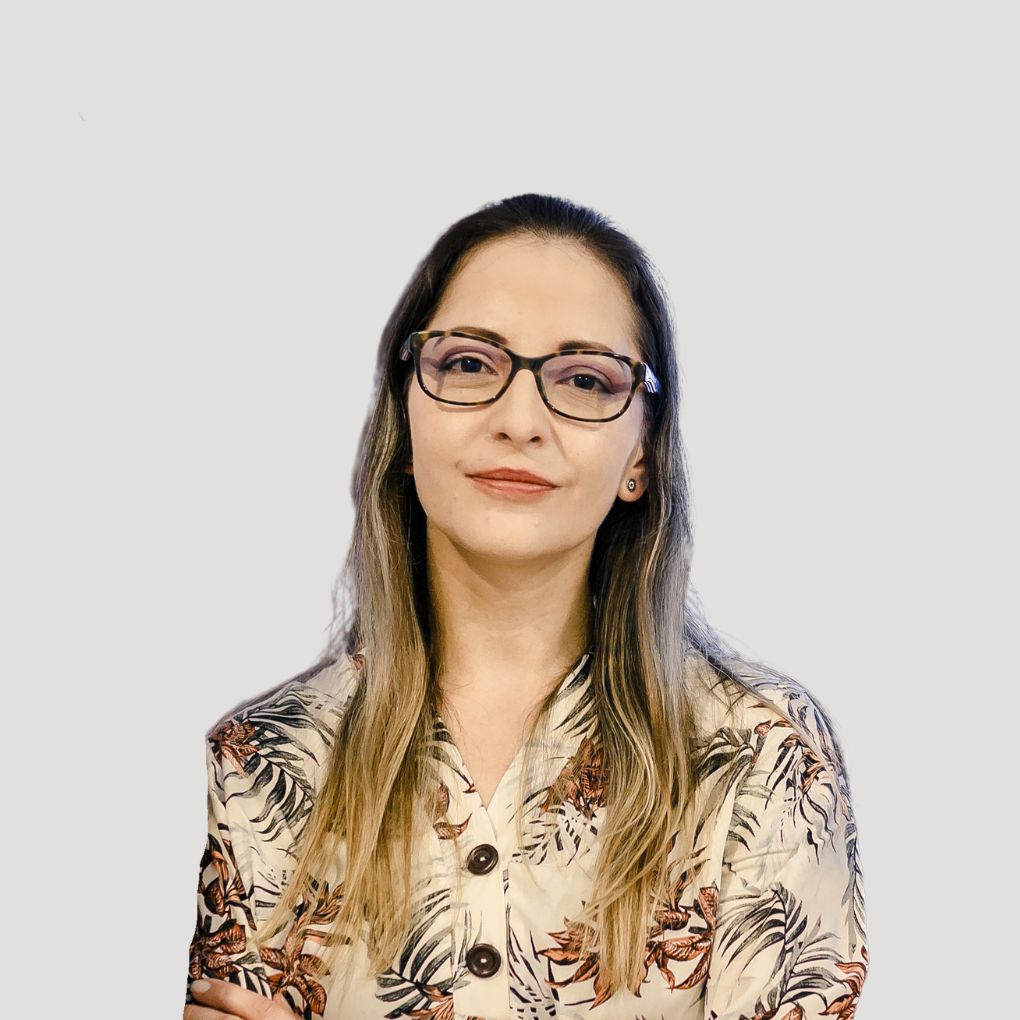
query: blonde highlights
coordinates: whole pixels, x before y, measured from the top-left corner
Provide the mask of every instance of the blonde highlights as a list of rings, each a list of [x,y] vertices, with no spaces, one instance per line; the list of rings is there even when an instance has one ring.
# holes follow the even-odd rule
[[[438,702],[436,653],[424,568],[424,514],[407,467],[411,452],[406,407],[409,365],[397,356],[403,339],[426,322],[456,269],[477,244],[522,232],[579,243],[617,273],[632,298],[638,343],[663,386],[656,404],[643,400],[650,470],[648,491],[636,502],[617,500],[596,534],[588,580],[594,600],[590,681],[609,813],[600,835],[591,899],[575,919],[582,957],[597,953],[600,985],[636,991],[645,971],[650,918],[667,899],[678,873],[697,858],[698,822],[712,807],[697,802],[699,756],[705,736],[698,727],[698,700],[722,694],[721,679],[730,680],[729,690],[754,690],[783,676],[740,655],[708,625],[689,584],[692,538],[686,466],[679,426],[679,383],[668,302],[658,276],[640,248],[600,214],[552,196],[522,195],[484,207],[450,227],[421,262],[387,323],[379,350],[374,403],[359,440],[352,490],[355,514],[350,550],[334,591],[334,617],[329,642],[317,665],[351,656],[360,666],[359,681],[340,722],[312,809],[297,840],[295,870],[254,937],[259,949],[299,916],[323,947],[319,974],[334,973],[342,945],[363,939],[372,973],[383,973],[402,950],[413,923],[413,852],[430,824],[437,784],[434,716]],[[552,692],[538,708],[525,742],[522,788],[531,773],[553,703]]]

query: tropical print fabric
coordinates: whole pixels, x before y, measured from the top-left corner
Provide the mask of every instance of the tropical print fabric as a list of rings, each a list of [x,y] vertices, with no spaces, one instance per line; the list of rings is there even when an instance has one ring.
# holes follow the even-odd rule
[[[197,922],[190,948],[186,1003],[192,979],[212,976],[271,996],[282,989],[295,1014],[310,1020],[377,1020],[405,1017],[441,1020],[532,1020],[536,1018],[615,1020],[853,1019],[868,969],[861,859],[846,774],[836,766],[831,733],[810,694],[795,682],[777,682],[753,696],[729,680],[711,679],[738,696],[730,709],[708,687],[698,703],[704,737],[698,760],[699,785],[720,795],[710,814],[701,818],[695,854],[675,878],[668,905],[650,915],[639,996],[625,989],[609,995],[600,978],[598,955],[579,956],[580,932],[571,920],[589,896],[599,831],[609,813],[589,683],[590,649],[575,662],[558,687],[539,774],[521,805],[514,804],[522,752],[508,768],[488,806],[483,805],[457,748],[439,719],[442,754],[428,844],[415,849],[415,924],[405,946],[384,973],[370,973],[363,943],[344,946],[338,958],[353,976],[340,999],[342,978],[322,971],[319,950],[344,888],[320,883],[317,903],[300,902],[292,924],[259,953],[249,940],[271,910],[294,867],[293,847],[314,802],[339,723],[365,662],[360,652],[284,683],[218,722],[207,733],[209,831],[199,870]],[[782,705],[813,737],[806,743],[775,706]],[[517,809],[525,838],[517,839]]]

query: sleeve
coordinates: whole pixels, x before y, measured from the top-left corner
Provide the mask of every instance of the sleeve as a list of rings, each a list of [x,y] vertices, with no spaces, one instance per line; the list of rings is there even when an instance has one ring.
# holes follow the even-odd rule
[[[207,734],[206,755],[208,779],[208,831],[199,869],[196,925],[190,947],[185,1004],[192,1003],[191,982],[202,977],[226,980],[271,998],[272,989],[259,953],[249,940],[256,927],[252,909],[254,886],[250,829],[239,803],[244,799],[239,793],[227,794],[222,765]]]
[[[724,854],[706,988],[705,1020],[723,1020],[767,1016],[782,1020],[853,1019],[868,969],[863,886],[856,832],[845,775],[837,775],[836,766],[802,741],[786,723],[772,723],[753,769],[738,786]]]

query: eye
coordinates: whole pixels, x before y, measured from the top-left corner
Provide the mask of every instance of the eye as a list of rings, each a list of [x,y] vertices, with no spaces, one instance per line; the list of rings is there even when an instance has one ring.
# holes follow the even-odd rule
[[[593,374],[577,372],[572,374],[569,378],[573,380],[587,380],[594,384],[594,386],[588,385],[583,385],[575,388],[589,391],[601,387],[602,392],[609,392],[609,387],[600,379]]]
[[[445,358],[437,368],[437,371],[444,373],[452,373],[454,365],[470,365],[475,364],[483,368],[487,367],[481,358],[470,355],[455,355]],[[459,374],[480,374],[477,370],[466,368]]]
[[[597,368],[589,364],[557,364],[555,368],[550,374],[555,385],[585,392],[602,393],[608,393],[613,392],[614,388],[612,380],[606,379],[605,375]]]

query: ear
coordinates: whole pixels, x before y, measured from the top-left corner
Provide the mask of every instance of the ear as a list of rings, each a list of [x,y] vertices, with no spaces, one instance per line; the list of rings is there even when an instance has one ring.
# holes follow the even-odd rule
[[[624,472],[619,484],[618,495],[621,500],[633,502],[641,498],[648,486],[648,460],[645,455],[643,439],[638,444],[633,455]],[[636,483],[632,491],[627,482],[632,480]]]

